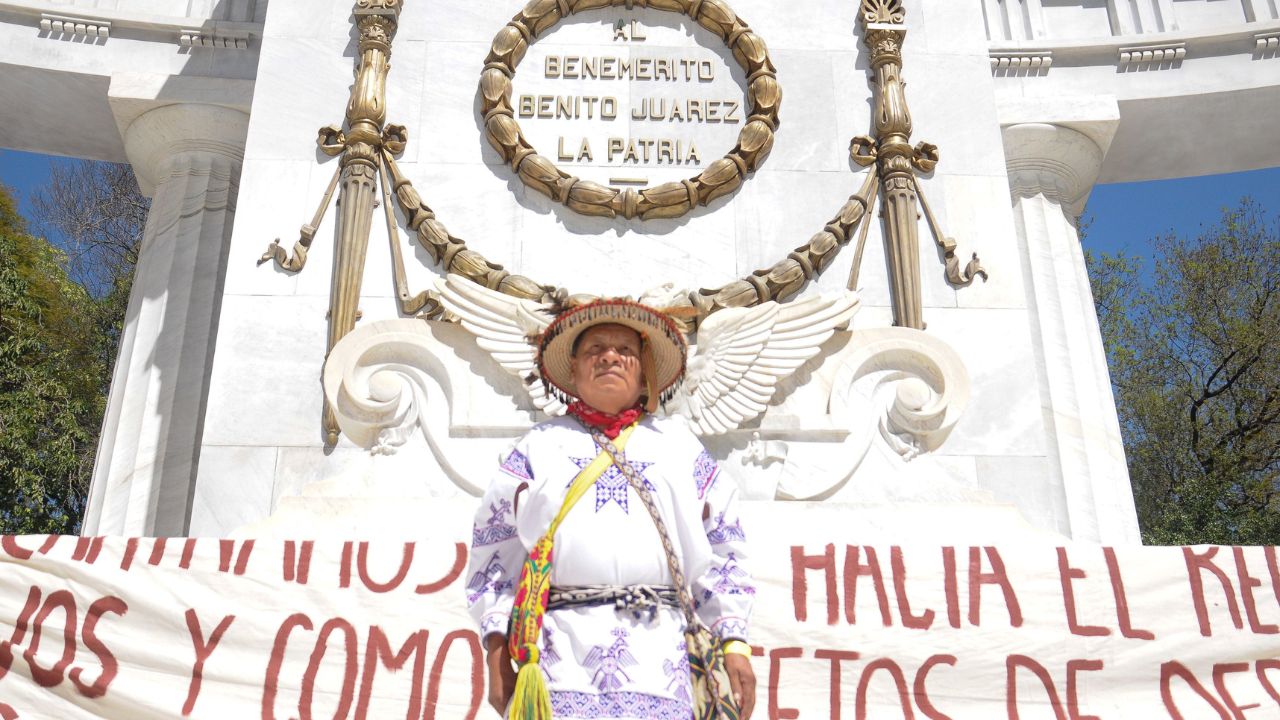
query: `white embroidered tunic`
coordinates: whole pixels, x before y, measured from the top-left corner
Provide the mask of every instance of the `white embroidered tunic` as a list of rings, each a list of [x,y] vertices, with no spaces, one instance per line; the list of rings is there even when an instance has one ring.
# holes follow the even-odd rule
[[[621,610],[609,605],[558,608],[546,614],[540,640],[540,666],[547,679],[555,718],[608,718],[616,720],[689,720],[691,712],[690,684],[681,610],[663,605],[657,612]],[[718,637],[745,639],[755,589],[745,568],[745,539],[738,513],[738,489],[681,421],[644,417],[624,449],[625,456],[648,483],[690,582],[698,616]],[[562,417],[535,426],[507,457],[484,496],[473,531],[467,600],[483,634],[505,633],[522,563],[559,510],[573,478],[599,454],[593,439],[573,417]],[[612,465],[567,515],[556,535],[553,553],[552,587],[592,585],[672,585],[672,580],[653,520],[624,475]]]

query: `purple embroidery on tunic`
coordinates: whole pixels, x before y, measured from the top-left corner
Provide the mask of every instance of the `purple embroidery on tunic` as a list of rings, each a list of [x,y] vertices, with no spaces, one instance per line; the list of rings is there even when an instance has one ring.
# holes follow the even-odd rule
[[[627,640],[628,632],[625,628],[617,627],[612,632],[616,639],[609,647],[598,645],[592,648],[584,660],[584,667],[595,670],[591,683],[604,692],[620,690],[624,682],[629,683],[633,681],[623,668],[636,665],[637,661],[627,648],[628,644]]]
[[[692,715],[691,704],[677,699],[671,699],[639,692],[618,692],[599,694],[571,691],[552,691],[550,693],[553,718],[646,718],[652,720],[689,720]]]
[[[533,476],[530,464],[526,456],[515,448],[501,465],[501,469],[516,477],[526,480],[532,480]]]
[[[473,547],[480,547],[499,543],[512,538],[518,533],[515,527],[505,522],[505,517],[511,510],[511,503],[504,499],[500,499],[497,504],[490,504],[491,516],[484,526],[473,526]]]
[[[713,545],[746,540],[745,533],[742,528],[740,519],[736,519],[731,523],[727,523],[725,519],[726,511],[722,511],[715,517],[716,525],[707,535],[709,543]]]
[[[734,553],[729,553],[724,564],[720,567],[711,569],[710,573],[717,578],[714,585],[703,592],[703,599],[708,600],[715,595],[755,594],[755,588],[749,585],[740,583],[739,578],[747,578],[748,574],[738,566],[736,557]]]
[[[495,595],[499,595],[504,591],[511,588],[513,584],[512,580],[499,580],[506,572],[496,552],[489,560],[481,571],[475,573],[467,586],[467,594],[468,604],[474,604],[486,593],[491,592]]]
[[[595,483],[596,494],[595,507],[596,513],[611,501],[615,501],[624,512],[629,513],[628,506],[628,495],[630,488],[629,482],[616,465],[611,465]],[[631,461],[632,465],[644,480],[646,487],[652,491],[656,490],[655,486],[644,476],[644,471],[654,463]],[[569,458],[581,469],[585,469],[595,458]],[[568,485],[573,485],[571,480]]]
[[[693,474],[697,486],[699,499],[703,499],[717,477],[718,466],[710,454],[704,449],[695,460]]]
[[[510,619],[506,616],[500,615],[493,615],[484,617],[481,623],[481,638],[485,637],[492,633],[499,632],[506,633]]]
[[[678,660],[674,662],[670,659],[664,660],[664,671],[668,678],[667,690],[685,703],[691,703],[690,684],[690,664],[687,652],[687,643],[682,641],[677,645],[678,655]]]
[[[734,618],[724,618],[719,621],[711,628],[711,632],[717,637],[722,639],[727,638],[732,638],[744,640],[747,638],[747,634],[748,628],[745,620]]]
[[[547,679],[554,682],[556,678],[551,671],[551,666],[559,662],[561,659],[553,644],[555,633],[550,626],[544,625],[542,629],[543,647],[541,653],[540,666]]]

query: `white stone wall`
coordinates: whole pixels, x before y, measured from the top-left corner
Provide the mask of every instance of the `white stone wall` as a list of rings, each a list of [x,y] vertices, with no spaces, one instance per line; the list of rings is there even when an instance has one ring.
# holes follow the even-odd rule
[[[667,280],[688,289],[718,285],[772,264],[809,239],[861,185],[862,171],[848,160],[849,138],[870,132],[871,88],[852,1],[828,0],[797,6],[761,0],[739,0],[731,6],[768,44],[783,89],[782,122],[772,154],[735,194],[676,221],[612,221],[576,215],[523,186],[485,141],[476,113],[478,76],[492,37],[519,8],[515,3],[407,2],[392,60],[387,118],[410,127],[410,142],[400,165],[448,230],[508,269],[581,292],[633,294]],[[385,497],[458,493],[421,436],[393,456],[373,456],[344,438],[331,450],[323,445],[320,386],[334,235],[332,210],[321,227],[304,271],[292,275],[256,260],[273,237],[289,247],[313,212],[337,163],[316,152],[313,130],[343,117],[353,65],[349,0],[273,0],[266,26],[227,273],[190,533],[219,535],[271,513],[283,498],[317,492]],[[921,185],[947,234],[958,239],[963,260],[977,251],[993,276],[959,291],[945,283],[939,256],[922,221],[920,259],[928,333],[954,347],[972,376],[973,398],[950,439],[935,453],[907,465],[883,447],[872,447],[852,481],[834,497],[851,502],[1012,503],[1034,526],[1068,535],[1097,521],[1073,518],[1050,450],[1024,268],[1013,221],[984,22],[979,6],[943,0],[908,2],[905,71],[916,139],[937,143],[944,159]],[[452,433],[491,437],[474,446],[487,463],[532,416],[510,383],[474,376],[453,403],[475,403]],[[632,17],[657,27],[735,68],[715,37],[654,10],[586,15],[540,39],[516,75],[515,90],[536,85],[536,54],[582,42],[599,18]],[[397,316],[386,239],[378,214],[369,246],[359,326]],[[890,324],[888,283],[879,221],[873,223],[859,283],[864,305],[854,326],[877,327]],[[436,275],[426,251],[406,246],[411,290],[425,289]],[[843,289],[853,253],[850,246],[805,293]],[[461,341],[454,341],[457,368],[493,374]],[[707,133],[704,163],[730,149],[734,136]],[[557,149],[534,136],[538,149],[552,157]],[[1132,519],[1114,533],[1132,539]],[[792,408],[789,412],[823,414],[824,408]]]

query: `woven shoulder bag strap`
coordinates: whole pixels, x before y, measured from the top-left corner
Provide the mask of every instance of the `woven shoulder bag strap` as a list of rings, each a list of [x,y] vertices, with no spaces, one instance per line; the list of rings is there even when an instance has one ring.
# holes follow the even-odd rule
[[[555,534],[565,517],[578,501],[597,481],[614,461],[613,456],[603,451],[574,479],[558,512],[547,530],[534,545],[521,569],[508,626],[508,649],[519,667],[514,692],[507,717],[514,720],[552,720],[549,692],[539,666],[540,654],[537,646],[548,604],[553,561]],[[633,423],[618,436],[618,445],[624,445],[637,425]]]
[[[612,458],[613,462],[625,476],[644,504],[654,523],[666,555],[669,569],[676,589],[683,614],[689,627],[694,628],[701,624],[694,612],[692,596],[687,583],[668,531],[652,496],[644,481],[625,457],[622,450],[617,447],[601,432],[595,430],[593,437],[598,446]]]

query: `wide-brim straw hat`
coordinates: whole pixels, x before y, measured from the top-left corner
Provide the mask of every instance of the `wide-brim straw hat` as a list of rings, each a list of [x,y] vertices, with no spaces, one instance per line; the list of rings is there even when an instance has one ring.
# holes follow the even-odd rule
[[[564,403],[580,397],[572,378],[572,348],[577,338],[592,326],[615,324],[633,329],[641,336],[641,359],[649,404],[667,403],[674,394],[685,372],[688,345],[678,323],[662,311],[627,299],[607,298],[597,300],[563,311],[536,340],[539,373],[549,392],[558,396]]]

